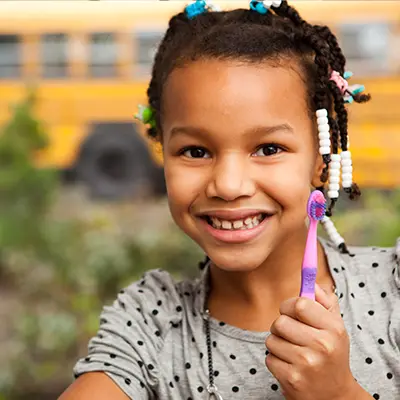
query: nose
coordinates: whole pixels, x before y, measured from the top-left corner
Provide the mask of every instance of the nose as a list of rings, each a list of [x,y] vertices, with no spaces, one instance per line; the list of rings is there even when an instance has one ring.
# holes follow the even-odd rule
[[[231,154],[222,158],[215,163],[206,190],[207,197],[212,198],[216,198],[217,197],[226,201],[233,201],[241,197],[250,197],[254,195],[256,190],[256,185],[254,180],[251,175],[251,166],[248,159],[243,159],[243,157],[238,154]]]

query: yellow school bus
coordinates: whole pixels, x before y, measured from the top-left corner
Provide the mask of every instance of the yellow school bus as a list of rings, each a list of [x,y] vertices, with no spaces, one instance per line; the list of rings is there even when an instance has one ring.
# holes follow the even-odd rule
[[[155,49],[167,27],[169,17],[184,7],[184,1],[68,1],[30,2],[0,1],[0,126],[9,118],[9,105],[25,98],[27,86],[36,85],[37,115],[45,124],[50,140],[49,147],[38,156],[38,166],[49,166],[74,172],[76,178],[86,183],[94,195],[115,196],[134,195],[142,184],[159,188],[162,182],[160,150],[147,141],[141,126],[136,124],[133,117],[138,105],[146,102],[146,93]],[[339,39],[348,60],[348,68],[354,72],[353,83],[363,83],[373,96],[373,101],[364,105],[350,105],[350,136],[355,168],[355,180],[363,187],[393,188],[400,185],[400,3],[395,1],[293,1],[305,18],[316,23],[325,23],[332,27]],[[248,1],[214,1],[223,8],[248,7]]]

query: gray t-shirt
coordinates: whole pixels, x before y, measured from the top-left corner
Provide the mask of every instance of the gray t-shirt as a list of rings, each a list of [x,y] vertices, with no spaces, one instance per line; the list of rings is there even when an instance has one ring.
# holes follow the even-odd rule
[[[91,371],[104,371],[133,400],[158,399],[208,399],[206,388],[208,384],[208,364],[206,340],[202,316],[206,277],[208,271],[207,267],[196,280],[175,282],[169,273],[161,270],[153,270],[146,273],[142,279],[121,291],[113,305],[104,307],[101,317],[98,335],[90,340],[88,356],[79,360],[74,369],[75,376]],[[400,400],[400,257],[400,250],[364,247],[349,247],[353,257],[341,254],[328,242],[321,240],[328,258],[329,266],[337,287],[341,311],[351,342],[350,366],[354,376],[362,387],[376,399],[391,400]],[[278,382],[265,366],[266,349],[264,342],[269,333],[246,331],[211,318],[211,334],[215,382],[224,399],[284,400]]]

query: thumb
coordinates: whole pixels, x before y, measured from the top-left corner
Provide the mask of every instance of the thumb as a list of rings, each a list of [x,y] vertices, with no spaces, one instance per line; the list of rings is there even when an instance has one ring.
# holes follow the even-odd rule
[[[323,306],[328,310],[334,313],[339,314],[340,314],[340,309],[337,296],[333,293],[329,294],[320,286],[316,283],[315,286],[315,300]]]

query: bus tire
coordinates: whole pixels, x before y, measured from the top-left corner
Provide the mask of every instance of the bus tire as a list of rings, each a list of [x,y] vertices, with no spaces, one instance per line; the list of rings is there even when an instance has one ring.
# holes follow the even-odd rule
[[[96,198],[111,199],[136,198],[151,194],[154,185],[153,178],[155,167],[146,144],[136,131],[132,123],[102,123],[93,125],[91,133],[82,145],[76,168],[78,180],[82,182],[88,189],[92,197]]]

